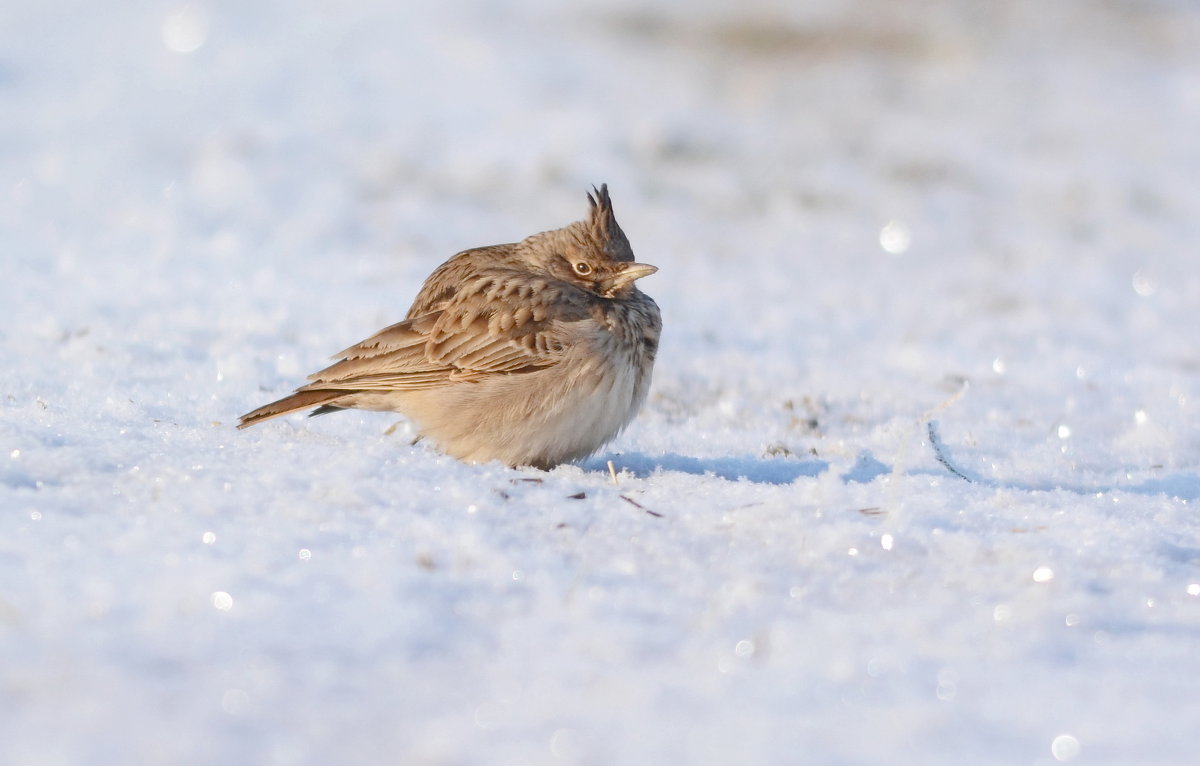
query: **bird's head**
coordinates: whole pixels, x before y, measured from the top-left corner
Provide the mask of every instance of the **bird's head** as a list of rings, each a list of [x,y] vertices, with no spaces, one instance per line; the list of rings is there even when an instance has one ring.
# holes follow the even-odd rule
[[[560,229],[535,235],[524,242],[537,267],[557,279],[571,283],[605,298],[621,298],[633,292],[635,280],[657,272],[657,267],[636,262],[628,240],[616,220],[606,183],[588,194],[589,209],[587,218]]]

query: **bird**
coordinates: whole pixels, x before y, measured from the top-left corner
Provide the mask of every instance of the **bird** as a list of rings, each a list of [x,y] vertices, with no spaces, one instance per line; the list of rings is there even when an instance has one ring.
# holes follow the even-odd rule
[[[313,374],[294,393],[241,416],[238,429],[310,407],[312,416],[353,408],[400,412],[415,425],[418,440],[427,439],[443,452],[467,463],[499,461],[513,467],[528,466],[545,470],[588,457],[612,440],[632,421],[646,400],[662,327],[660,307],[634,283],[659,269],[636,261],[629,241],[617,222],[607,184],[589,191],[587,217],[561,228],[534,234],[519,242],[468,249],[443,262],[425,281],[403,320],[334,355],[335,363]]]

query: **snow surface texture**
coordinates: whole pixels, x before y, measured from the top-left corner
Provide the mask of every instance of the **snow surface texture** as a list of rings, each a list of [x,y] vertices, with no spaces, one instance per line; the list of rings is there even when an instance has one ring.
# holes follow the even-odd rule
[[[0,19],[0,764],[839,764],[1191,764],[1200,748],[1200,334],[1199,330],[1200,10],[1193,2],[786,2],[378,3],[320,3],[8,2]],[[586,188],[605,180],[639,258],[662,268],[643,285],[664,309],[664,339],[648,408],[624,435],[587,463],[544,472],[459,464],[411,441],[411,427],[386,414],[349,412],[312,421],[296,416],[237,433],[235,416],[291,390],[329,354],[400,318],[423,277],[453,252],[563,225],[584,215]]]

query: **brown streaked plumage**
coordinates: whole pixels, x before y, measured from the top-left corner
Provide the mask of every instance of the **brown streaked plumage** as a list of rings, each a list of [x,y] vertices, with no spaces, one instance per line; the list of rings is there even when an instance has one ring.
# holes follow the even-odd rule
[[[589,456],[629,424],[646,398],[661,328],[660,312],[654,301],[635,287],[634,281],[657,271],[656,267],[635,263],[628,241],[617,223],[605,184],[589,196],[589,217],[560,229],[535,234],[518,243],[483,247],[459,253],[441,265],[425,281],[405,319],[334,356],[341,360],[314,374],[294,394],[243,415],[238,428],[314,406],[313,415],[349,408],[398,411],[412,419],[421,433],[449,455],[471,462],[494,460],[544,468]]]

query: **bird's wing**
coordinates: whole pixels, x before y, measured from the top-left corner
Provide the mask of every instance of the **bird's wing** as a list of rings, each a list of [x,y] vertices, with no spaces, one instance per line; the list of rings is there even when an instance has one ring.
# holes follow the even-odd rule
[[[336,388],[343,390],[413,390],[437,386],[448,382],[477,380],[488,375],[525,373],[558,364],[569,344],[570,323],[590,318],[587,296],[581,290],[557,281],[533,277],[517,272],[497,271],[468,278],[451,296],[435,304],[432,310],[391,326],[338,354],[341,360],[311,376],[301,391]]]

